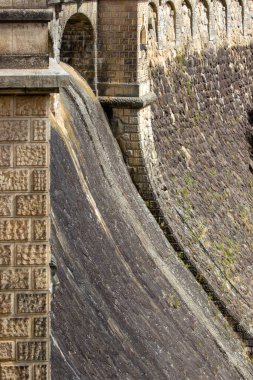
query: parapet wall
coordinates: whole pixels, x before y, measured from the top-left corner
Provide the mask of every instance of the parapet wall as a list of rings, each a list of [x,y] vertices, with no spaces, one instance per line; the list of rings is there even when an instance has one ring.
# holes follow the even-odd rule
[[[158,9],[158,42],[161,49],[173,48],[177,46],[183,45],[189,48],[191,44],[195,47],[199,48],[204,46],[211,42],[216,45],[224,44],[224,40],[238,44],[243,38],[247,38],[252,31],[252,26],[250,21],[251,15],[248,2],[244,0],[217,0],[212,2],[208,0],[196,1],[181,1],[162,1]]]
[[[50,32],[53,43],[53,54],[56,59],[60,59],[64,32],[66,25],[71,26],[73,16],[80,15],[86,17],[92,28],[93,51],[83,45],[85,59],[89,59],[89,55],[94,64],[94,88],[100,96],[136,97],[146,94],[150,91],[148,67],[159,57],[163,59],[175,57],[178,50],[191,51],[199,51],[203,49],[218,48],[223,45],[244,45],[249,43],[252,38],[253,32],[252,22],[253,10],[251,2],[244,0],[217,0],[213,2],[208,0],[198,1],[155,1],[133,0],[129,1],[103,0],[85,2],[54,2],[54,19],[51,24]],[[74,48],[75,41],[69,41],[70,52]]]

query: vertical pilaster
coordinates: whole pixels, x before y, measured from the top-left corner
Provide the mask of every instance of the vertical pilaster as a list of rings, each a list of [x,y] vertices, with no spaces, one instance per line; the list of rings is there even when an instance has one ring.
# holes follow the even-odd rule
[[[49,302],[49,258],[50,254],[49,239],[49,174],[49,124],[48,120],[49,100],[49,95],[36,96],[10,95],[1,95],[0,100],[0,267],[0,342],[1,380],[14,379],[40,379],[47,380],[49,376]]]
[[[51,13],[45,9],[47,2],[43,0],[31,1],[22,1],[14,0],[4,2],[5,6],[0,9],[0,134],[0,380],[50,380],[50,272],[49,268],[50,254],[50,168],[50,131],[49,118],[50,92],[57,91],[58,87],[66,81],[67,76],[55,66],[51,68],[48,55],[48,22],[51,18]]]
[[[106,110],[110,109],[109,113],[114,134],[118,141],[133,181],[146,202],[152,207],[154,198],[148,178],[141,145],[141,128],[146,128],[147,124],[151,122],[150,104],[157,99],[151,91],[149,72],[149,57],[147,53],[148,45],[148,32],[150,12],[154,17],[154,26],[156,24],[158,15],[157,10],[152,8],[147,0],[125,0],[120,2],[115,0],[100,0],[98,7],[98,91],[101,103],[106,106]],[[157,41],[155,41],[154,55],[157,50]],[[153,27],[153,34],[157,35],[157,30]]]

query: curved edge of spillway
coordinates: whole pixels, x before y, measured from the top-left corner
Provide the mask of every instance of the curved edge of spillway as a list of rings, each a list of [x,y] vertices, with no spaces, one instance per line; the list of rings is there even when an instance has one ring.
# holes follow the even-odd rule
[[[52,250],[57,259],[59,269],[60,287],[54,297],[52,307],[52,378],[56,380],[113,379],[168,379],[172,380],[189,379],[253,379],[253,369],[242,348],[240,342],[191,274],[177,259],[174,252],[138,194],[130,178],[101,106],[83,79],[72,69],[64,65],[71,78],[69,87],[61,90],[56,112],[51,118],[52,126],[51,148],[52,154],[51,170],[52,176],[51,192],[52,206]]]

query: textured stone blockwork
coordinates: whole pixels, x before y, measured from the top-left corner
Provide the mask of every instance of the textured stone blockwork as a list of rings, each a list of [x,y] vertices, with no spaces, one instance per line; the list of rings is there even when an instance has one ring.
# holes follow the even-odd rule
[[[0,96],[0,242],[0,380],[15,379],[48,379],[48,371],[49,349],[47,340],[48,336],[48,318],[49,300],[48,296],[49,280],[48,266],[49,258],[48,232],[49,196],[48,152],[49,124],[47,120],[49,104],[49,95],[38,95],[28,96],[19,95],[15,96]]]

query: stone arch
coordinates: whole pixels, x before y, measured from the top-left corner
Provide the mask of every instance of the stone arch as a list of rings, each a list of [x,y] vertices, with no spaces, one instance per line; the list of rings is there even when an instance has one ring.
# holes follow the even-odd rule
[[[158,10],[158,9],[161,4],[161,0],[149,0],[148,4],[149,2],[149,4],[153,4],[156,9],[157,12]]]
[[[140,44],[142,45],[146,45],[147,43],[147,31],[145,26],[142,26],[140,33]]]
[[[192,28],[193,16],[192,7],[189,1],[187,0],[183,0],[182,4],[181,5],[181,42],[184,44],[189,42],[192,38]]]
[[[221,39],[222,38],[226,37],[227,33],[227,5],[225,0],[215,0],[214,7],[213,6],[214,19],[214,23],[216,32],[216,36]]]
[[[87,81],[92,88],[95,84],[95,37],[93,27],[88,17],[81,13],[76,13],[69,18],[65,25],[62,36],[60,54],[60,59],[61,61],[70,65],[80,73]]]
[[[205,40],[205,41],[209,39],[209,22],[210,18],[209,7],[207,0],[199,0],[197,3],[196,7],[197,19],[197,29],[200,39]]]
[[[168,43],[171,44],[171,43],[175,43],[176,39],[176,9],[174,3],[171,1],[167,1],[165,5],[165,9],[166,15],[165,14],[167,25],[167,29],[166,38]]]
[[[244,8],[244,4],[242,0],[231,0],[230,10],[231,24],[231,29],[232,35],[234,35],[243,34]]]
[[[153,2],[149,2],[149,7],[148,5],[149,10],[148,17],[148,26],[149,38],[150,38],[157,41],[158,39],[158,9],[155,3]]]

